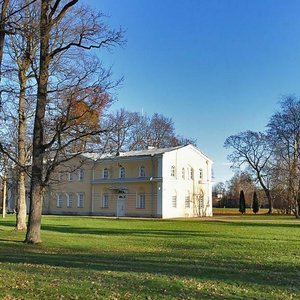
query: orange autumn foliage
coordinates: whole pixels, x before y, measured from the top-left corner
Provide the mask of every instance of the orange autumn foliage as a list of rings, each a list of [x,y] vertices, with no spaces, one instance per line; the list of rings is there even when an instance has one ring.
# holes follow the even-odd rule
[[[69,122],[74,126],[78,126],[83,125],[87,128],[91,130],[97,130],[99,127],[99,122],[100,116],[103,110],[109,102],[109,96],[105,93],[101,92],[100,87],[95,89],[90,88],[79,91],[75,91],[72,96],[69,102]]]

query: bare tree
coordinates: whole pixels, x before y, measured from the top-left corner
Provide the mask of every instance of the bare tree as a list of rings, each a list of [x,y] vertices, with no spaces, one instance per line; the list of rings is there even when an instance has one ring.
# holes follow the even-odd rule
[[[155,113],[151,118],[149,126],[150,136],[150,144],[155,147],[160,148],[168,147],[172,142],[175,136],[174,124],[171,118],[166,117],[161,114]]]
[[[300,180],[300,104],[300,100],[294,96],[288,96],[283,99],[281,103],[281,110],[272,116],[267,126],[269,139],[273,149],[274,149],[274,157],[273,161],[277,184],[287,191],[285,194],[287,199],[288,209],[294,212],[295,216],[299,218],[299,212]]]
[[[133,132],[134,128],[138,127],[140,123],[140,116],[138,113],[130,112],[124,109],[120,109],[113,113],[111,113],[106,116],[106,120],[103,125],[106,130],[102,139],[104,146],[105,152],[113,153],[117,153],[121,151],[127,151],[130,147],[131,142],[132,144]]]
[[[232,178],[228,181],[228,188],[226,197],[228,197],[237,204],[238,201],[240,196],[240,191],[243,190],[244,192],[245,199],[247,206],[251,206],[252,195],[254,190],[255,190],[255,183],[252,177],[249,173],[245,172],[236,172]]]
[[[256,179],[264,191],[268,200],[269,206],[268,214],[272,213],[273,209],[273,200],[271,195],[270,186],[270,162],[273,152],[269,145],[267,136],[261,132],[245,131],[247,132],[242,132],[236,135],[233,135],[227,138],[224,145],[227,148],[233,148],[233,152],[228,157],[231,162],[233,167],[239,168],[242,166],[247,166]]]
[[[75,117],[79,123],[73,119],[70,109],[65,116],[70,116],[71,120],[62,118],[58,124],[53,123],[57,130],[51,138],[47,140],[44,135],[47,123],[51,118],[54,107],[49,97],[49,87],[56,85],[58,80],[50,76],[50,69],[63,60],[65,64],[71,67],[71,62],[74,62],[76,57],[82,58],[86,50],[111,47],[123,43],[123,32],[110,30],[102,21],[103,16],[83,7],[76,9],[75,5],[79,0],[65,1],[41,0],[40,15],[40,33],[39,37],[40,43],[39,64],[37,72],[37,101],[34,125],[33,139],[32,172],[30,194],[30,212],[25,243],[36,243],[41,242],[40,232],[42,208],[42,197],[45,186],[56,166],[65,159],[59,161],[60,154],[73,143],[81,139],[98,134],[100,130],[91,128],[88,132],[82,131],[81,121],[85,121],[84,117],[90,109],[85,110]],[[106,76],[90,86],[83,85],[85,77],[78,78],[75,90],[73,83],[69,89],[71,73],[64,78],[60,77],[60,88],[56,89],[59,94],[71,94],[67,98],[70,103],[80,90],[89,95],[92,90],[98,96],[93,98],[88,96],[79,97],[78,101],[83,101],[89,105],[97,105],[97,100],[102,98],[99,94],[103,94],[106,87],[104,83]],[[52,152],[52,163],[45,171],[45,157],[48,152]],[[62,137],[66,131],[69,137],[62,150]],[[80,50],[78,53],[72,52],[73,49]]]
[[[149,147],[162,148],[190,144],[196,144],[196,141],[176,135],[172,119],[166,117],[161,114],[155,113],[151,117],[135,112],[130,112],[124,109],[121,109],[106,116],[106,120],[103,124],[103,127],[108,129],[105,133],[101,140],[107,152],[114,153],[131,150],[130,151],[147,149]]]
[[[1,6],[0,25],[0,82],[1,80],[1,74],[2,74],[1,70],[2,64],[3,54],[5,39],[6,31],[5,27],[7,20],[7,10],[9,2],[9,0],[2,0]]]
[[[0,22],[0,83],[1,81],[1,77],[2,71],[1,73],[2,64],[4,49],[6,35],[9,35],[16,34],[17,31],[22,30],[23,30],[22,26],[20,26],[15,22],[9,19],[13,17],[24,9],[28,7],[33,3],[37,1],[38,0],[25,1],[23,5],[19,6],[17,1],[17,3],[13,3],[9,7],[9,5],[11,1],[9,0],[1,0],[0,3],[1,3]]]
[[[32,78],[34,73],[31,69],[31,65],[36,56],[38,47],[37,30],[37,5],[29,6],[25,6],[28,1],[20,1],[19,6],[14,7],[19,11],[11,18],[11,22],[18,23],[22,30],[17,31],[14,35],[9,35],[8,44],[8,53],[10,57],[10,61],[8,63],[16,66],[17,79],[18,83],[14,91],[15,94],[19,94],[17,98],[18,121],[17,129],[18,133],[17,140],[17,157],[16,157],[18,173],[18,193],[16,209],[16,230],[26,230],[26,215],[27,211],[26,206],[26,189],[25,185],[26,177],[26,164],[28,164],[28,153],[27,120],[30,115],[32,115],[32,96],[28,95],[28,90],[33,90],[30,87],[30,78]],[[8,73],[11,74],[12,70]]]

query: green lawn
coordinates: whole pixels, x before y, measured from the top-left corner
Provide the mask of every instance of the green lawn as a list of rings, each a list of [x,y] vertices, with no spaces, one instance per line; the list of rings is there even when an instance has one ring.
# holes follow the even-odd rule
[[[239,208],[213,208],[213,211],[214,215],[241,215],[240,211],[239,213]],[[260,208],[259,212],[256,214],[267,214],[268,210],[269,209]],[[249,215],[255,215],[250,207],[246,209],[246,214]],[[274,210],[274,214],[276,214],[279,212],[276,210]]]
[[[218,216],[209,220],[147,220],[113,219],[85,217],[61,217],[51,216],[43,217],[43,244],[35,246],[22,244],[24,234],[13,231],[14,217],[10,216],[5,219],[0,219],[0,299],[10,300],[17,299],[175,299],[300,299],[300,222],[289,216]]]

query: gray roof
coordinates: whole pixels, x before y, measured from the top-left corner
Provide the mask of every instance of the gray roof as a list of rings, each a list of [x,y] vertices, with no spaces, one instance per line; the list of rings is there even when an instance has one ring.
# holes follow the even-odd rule
[[[148,149],[135,151],[119,152],[117,155],[108,153],[86,153],[82,154],[82,156],[88,159],[96,160],[103,159],[110,159],[118,157],[126,157],[147,156],[151,156],[158,155],[175,150],[176,150],[181,148],[185,146],[179,146],[175,147],[165,148],[161,148],[149,147]]]
[[[119,153],[119,157],[123,157],[142,156],[150,156],[162,154],[168,152],[182,148],[183,146],[176,146],[178,147],[162,148],[158,148],[152,147],[148,149],[144,150],[133,151],[121,152]]]
[[[129,157],[150,156],[160,155],[169,152],[180,149],[186,147],[190,147],[194,149],[199,153],[206,159],[212,162],[212,160],[208,158],[205,154],[198,149],[192,145],[183,145],[179,146],[166,148],[161,148],[149,147],[148,149],[135,151],[119,152],[118,154],[104,153],[86,153],[82,154],[83,158],[94,160],[94,161],[104,159],[124,158]]]

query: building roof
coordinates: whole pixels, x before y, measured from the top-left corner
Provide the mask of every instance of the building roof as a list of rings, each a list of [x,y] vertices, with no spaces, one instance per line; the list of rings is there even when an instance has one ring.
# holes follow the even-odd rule
[[[124,157],[141,156],[149,156],[157,155],[172,151],[183,147],[185,146],[178,146],[176,147],[163,148],[149,147],[148,149],[135,151],[120,152],[118,156],[120,157]]]
[[[82,154],[83,157],[94,160],[94,161],[104,159],[113,159],[118,157],[120,158],[146,156],[152,156],[164,154],[164,153],[173,151],[185,147],[191,147],[195,149],[208,159],[209,158],[200,151],[200,150],[195,147],[191,145],[183,145],[179,146],[166,148],[162,148],[150,147],[148,149],[142,150],[132,151],[120,152],[116,154],[104,153],[88,153]]]

